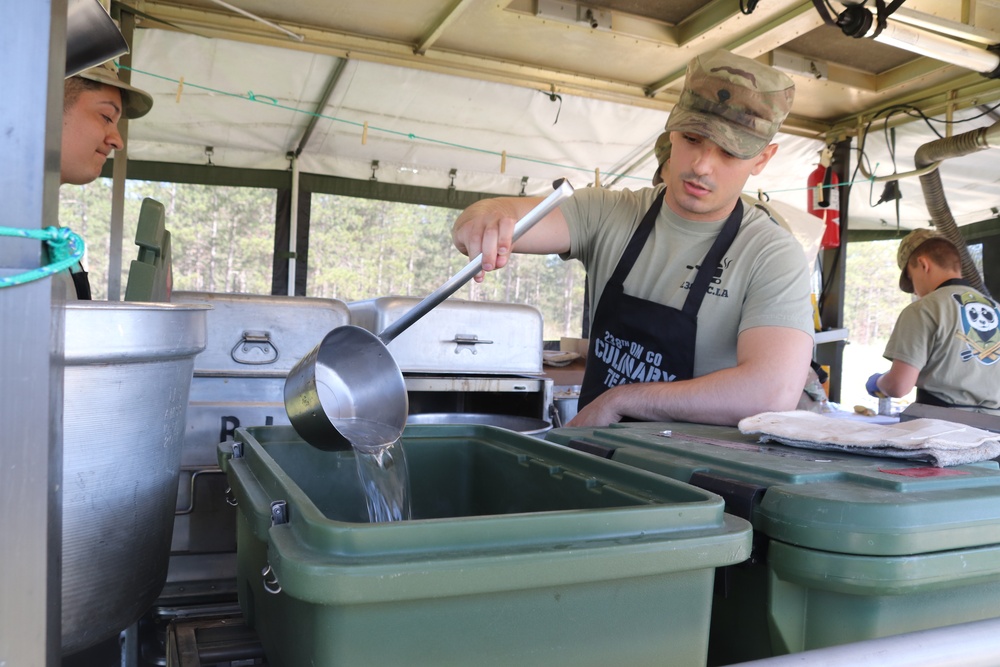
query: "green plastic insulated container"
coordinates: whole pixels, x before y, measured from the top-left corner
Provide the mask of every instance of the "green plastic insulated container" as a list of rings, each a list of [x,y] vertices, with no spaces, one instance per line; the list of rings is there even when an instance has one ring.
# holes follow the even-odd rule
[[[748,556],[752,531],[748,522],[724,513],[724,501],[717,495],[683,483],[503,429],[479,425],[422,425],[406,427],[402,440],[411,479],[412,520],[370,524],[352,452],[322,451],[303,442],[288,425],[237,429],[235,443],[221,443],[218,454],[238,506],[238,591],[246,622],[257,630],[271,667],[362,665],[705,665],[715,569],[740,562]]]
[[[1000,471],[995,461],[945,468],[895,458],[880,458],[759,443],[756,435],[743,435],[735,428],[676,423],[619,424],[605,429],[565,428],[550,431],[545,438],[567,447],[709,489],[725,497],[727,511],[750,520],[754,528],[753,552],[746,562],[724,569],[717,582],[710,636],[709,665],[723,665],[1000,616]]]

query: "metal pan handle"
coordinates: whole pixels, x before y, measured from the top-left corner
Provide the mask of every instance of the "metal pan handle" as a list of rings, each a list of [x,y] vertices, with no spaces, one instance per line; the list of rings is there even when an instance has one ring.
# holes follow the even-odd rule
[[[378,338],[386,345],[475,276],[482,268],[482,254],[480,253],[470,263],[447,282],[425,298],[378,334]],[[562,201],[573,194],[573,188],[566,179],[560,179],[553,184],[555,190],[517,222],[513,234],[514,242],[549,213]]]

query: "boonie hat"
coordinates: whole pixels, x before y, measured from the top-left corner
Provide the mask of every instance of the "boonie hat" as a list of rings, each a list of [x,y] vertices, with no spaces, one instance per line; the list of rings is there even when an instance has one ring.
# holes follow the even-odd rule
[[[143,116],[151,110],[154,101],[150,94],[121,81],[118,76],[118,67],[112,59],[102,64],[88,69],[75,75],[90,80],[118,88],[122,91],[123,114],[130,119],[135,119]]]
[[[897,253],[897,264],[901,271],[899,282],[899,286],[901,290],[907,293],[914,293],[914,288],[912,281],[908,275],[906,269],[908,262],[914,251],[925,242],[934,238],[944,238],[938,230],[934,228],[922,228],[913,231],[905,236],[901,241]]]
[[[741,159],[749,159],[759,155],[770,142],[789,113],[794,96],[794,82],[786,75],[762,63],[722,50],[714,50],[693,59],[688,64],[683,91],[666,124],[666,131],[692,132],[708,138],[729,153]]]
[[[663,164],[669,159],[672,146],[669,133],[665,131],[658,136],[654,146],[654,155],[657,161],[658,168],[662,168]]]

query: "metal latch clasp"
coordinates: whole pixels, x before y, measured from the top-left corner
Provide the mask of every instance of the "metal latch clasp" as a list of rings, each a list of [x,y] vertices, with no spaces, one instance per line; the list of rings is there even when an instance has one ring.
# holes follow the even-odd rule
[[[268,560],[261,571],[262,585],[265,591],[273,595],[281,593],[282,589],[276,573]],[[271,523],[272,527],[287,523],[289,519],[287,502],[284,500],[275,500],[270,504],[271,514]]]
[[[459,354],[464,349],[470,350],[472,354],[477,354],[476,345],[483,344],[493,344],[492,340],[479,339],[477,335],[473,334],[456,334],[454,338],[445,342],[456,343],[455,354]]]
[[[278,525],[284,524],[289,521],[287,503],[285,500],[276,500],[271,503],[271,523],[272,527]]]

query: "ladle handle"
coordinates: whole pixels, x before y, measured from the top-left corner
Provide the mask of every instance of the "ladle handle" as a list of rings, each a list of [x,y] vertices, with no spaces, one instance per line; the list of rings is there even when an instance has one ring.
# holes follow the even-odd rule
[[[378,334],[378,338],[386,345],[475,276],[482,268],[482,254],[480,253],[464,268],[456,274],[451,279],[425,298]],[[513,233],[513,242],[519,238],[557,206],[562,201],[572,195],[574,189],[565,178],[554,182],[554,191],[516,223]]]

